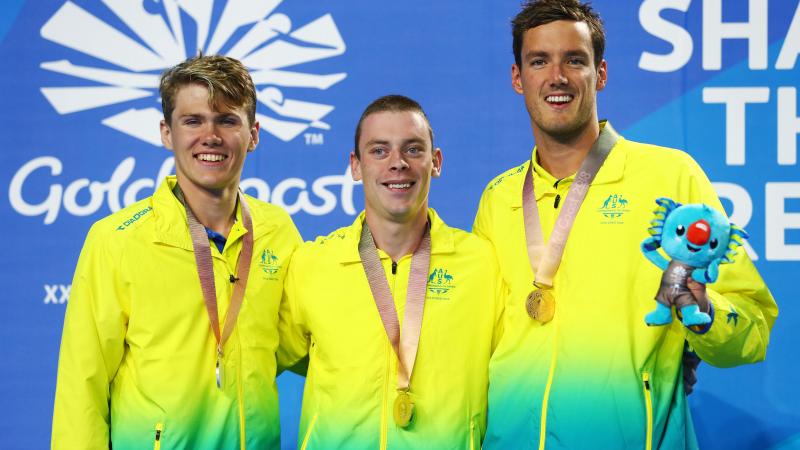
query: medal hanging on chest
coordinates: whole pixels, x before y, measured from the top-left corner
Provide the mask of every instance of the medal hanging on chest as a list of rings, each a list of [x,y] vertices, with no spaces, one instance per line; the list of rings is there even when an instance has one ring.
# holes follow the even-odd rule
[[[427,225],[419,244],[412,257],[407,293],[402,333],[401,332],[392,294],[372,236],[364,220],[359,246],[359,252],[364,270],[387,337],[398,358],[397,372],[398,380],[397,396],[393,404],[393,418],[398,427],[407,428],[414,419],[415,406],[410,394],[410,382],[415,362],[420,337],[428,272],[430,264],[430,252],[431,244],[430,233]]]
[[[404,428],[408,427],[413,417],[414,411],[414,404],[408,392],[409,391],[399,390],[394,403],[393,414],[395,422],[399,427]]]
[[[219,389],[223,389],[225,380],[225,356],[223,349],[225,344],[233,332],[243,301],[248,279],[253,250],[253,228],[251,215],[241,192],[238,193],[238,201],[241,207],[241,211],[243,224],[247,231],[242,238],[242,247],[237,265],[237,275],[224,323],[224,329],[220,329],[213,264],[208,236],[203,225],[198,220],[187,204],[180,188],[177,184],[174,189],[174,193],[184,206],[186,211],[188,225],[192,241],[197,269],[205,304],[212,330],[216,341],[215,376],[216,384]]]
[[[528,315],[533,319],[542,323],[546,323],[552,320],[555,312],[555,298],[551,289],[537,288],[530,293],[527,298],[525,304]]]
[[[554,317],[556,309],[556,303],[553,285],[553,280],[560,264],[569,233],[591,184],[603,163],[620,136],[606,123],[597,139],[584,160],[575,177],[559,213],[547,244],[545,245],[535,194],[532,172],[534,163],[531,159],[527,169],[522,191],[523,205],[523,218],[528,258],[532,271],[535,275],[534,288],[528,295],[525,302],[526,313],[533,319],[543,324],[550,322]]]

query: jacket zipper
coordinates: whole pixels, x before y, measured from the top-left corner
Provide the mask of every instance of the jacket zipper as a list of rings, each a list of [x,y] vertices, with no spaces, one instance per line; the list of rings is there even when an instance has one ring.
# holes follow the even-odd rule
[[[652,439],[653,417],[650,380],[650,373],[645,371],[642,375],[643,385],[643,389],[646,411],[646,437],[645,450],[652,450]]]
[[[240,363],[240,370],[237,371],[237,384],[238,400],[240,424],[240,450],[246,450],[246,428],[244,408],[244,404],[243,389],[241,377],[241,360]]]
[[[386,369],[384,383],[384,396],[382,404],[380,440],[380,449],[385,450],[388,445],[388,421],[391,384],[390,385],[391,375],[392,359],[396,357],[393,349],[387,340],[385,348],[387,350]],[[393,298],[395,294],[397,263],[392,260],[391,267],[391,275],[392,273],[390,288]]]
[[[307,431],[306,432],[305,436],[301,445],[301,450],[306,450],[313,430],[315,426],[318,417],[318,413],[316,413],[313,417]]]
[[[160,422],[155,425],[155,432],[154,445],[153,449],[156,450],[160,450],[161,446],[161,440],[163,429],[163,423]]]
[[[388,433],[388,410],[390,385],[391,373],[391,358],[393,355],[393,349],[389,346],[389,352],[387,352],[386,369],[384,383],[384,396],[382,404],[380,439],[380,449],[383,450],[387,449]]]
[[[545,445],[547,417],[548,402],[551,388],[554,376],[554,373],[557,360],[558,336],[557,320],[552,322],[553,330],[553,344],[552,353],[549,371],[541,407],[540,428],[539,450],[545,450]]]
[[[473,418],[470,422],[470,450],[476,450],[475,447],[475,436],[474,432],[475,426],[474,420]]]

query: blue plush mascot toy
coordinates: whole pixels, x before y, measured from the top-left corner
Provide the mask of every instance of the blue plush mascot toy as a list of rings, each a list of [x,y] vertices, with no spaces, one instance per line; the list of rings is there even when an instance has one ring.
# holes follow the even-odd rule
[[[667,198],[660,198],[655,201],[658,205],[649,230],[650,236],[641,243],[641,250],[646,257],[663,271],[660,287],[656,296],[657,308],[645,316],[646,325],[665,325],[672,321],[672,305],[681,312],[683,325],[690,326],[711,323],[711,317],[700,310],[697,301],[687,286],[689,277],[702,284],[714,283],[718,277],[720,264],[732,262],[732,258],[736,253],[736,249],[748,235],[744,230],[730,223],[722,213],[704,204],[693,204],[683,205]],[[659,247],[672,259],[668,261],[658,251]]]

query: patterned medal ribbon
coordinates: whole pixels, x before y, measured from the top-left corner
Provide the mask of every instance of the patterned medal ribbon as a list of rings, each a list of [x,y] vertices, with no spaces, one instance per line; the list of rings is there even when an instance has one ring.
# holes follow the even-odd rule
[[[591,184],[611,150],[620,137],[609,123],[605,123],[598,138],[593,145],[579,169],[569,190],[548,241],[545,246],[535,194],[532,173],[534,161],[529,162],[522,191],[525,232],[529,262],[535,276],[534,286],[543,288],[532,292],[526,305],[531,316],[541,316],[542,312],[537,314],[535,304],[552,303],[545,306],[544,320],[540,317],[533,317],[543,322],[551,320],[554,307],[554,300],[550,291],[553,284],[553,279],[559,267],[568,236],[580,208]],[[533,301],[535,310],[530,309]]]
[[[428,224],[418,246],[412,256],[402,333],[401,334],[393,297],[371,233],[365,220],[364,221],[358,248],[364,270],[368,280],[372,294],[388,338],[398,358],[398,394],[394,406],[394,417],[398,426],[407,427],[413,416],[413,404],[408,393],[410,385],[410,381],[415,362],[420,337],[431,251],[431,241]]]
[[[247,231],[243,238],[243,242],[237,265],[237,276],[230,277],[234,284],[233,291],[222,331],[220,329],[213,265],[209,241],[205,228],[198,220],[186,202],[182,191],[176,183],[174,193],[184,206],[186,211],[188,224],[192,241],[198,274],[209,319],[217,344],[216,377],[217,387],[222,389],[222,382],[221,361],[224,356],[223,349],[225,344],[233,332],[243,301],[249,274],[253,250],[253,232],[252,221],[249,209],[240,190],[237,195],[242,212],[243,225]]]

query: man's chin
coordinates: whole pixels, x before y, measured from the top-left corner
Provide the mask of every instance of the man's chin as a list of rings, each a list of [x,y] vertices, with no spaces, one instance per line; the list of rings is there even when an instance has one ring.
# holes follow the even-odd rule
[[[561,142],[571,142],[580,136],[586,129],[589,125],[589,121],[581,121],[574,120],[570,121],[552,121],[539,124],[539,128],[550,137]]]

